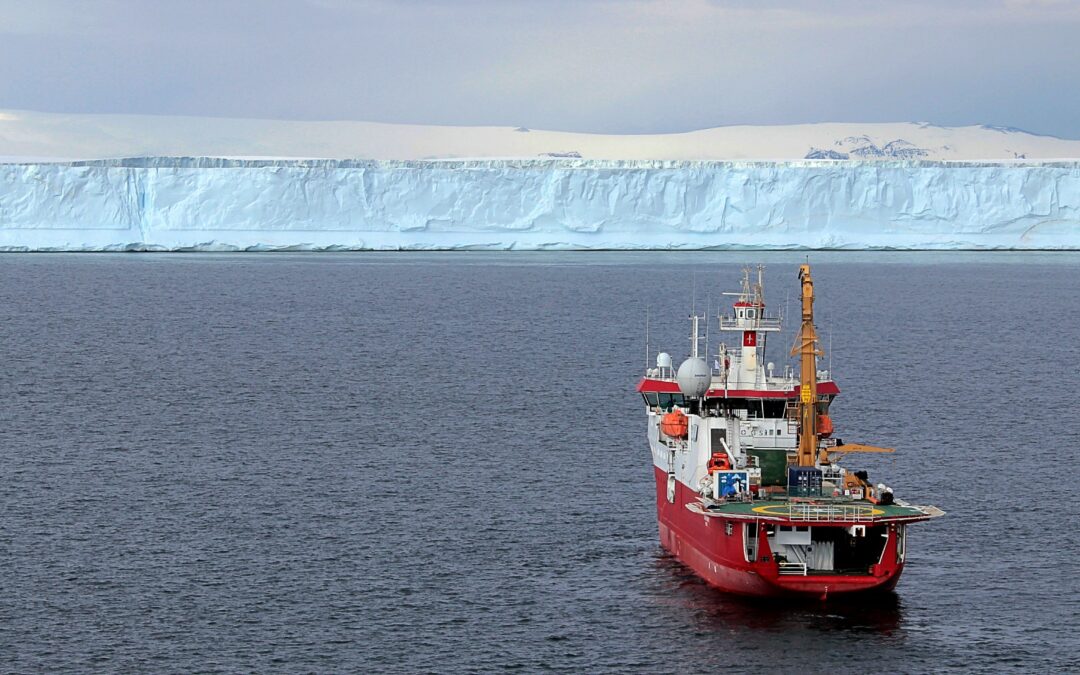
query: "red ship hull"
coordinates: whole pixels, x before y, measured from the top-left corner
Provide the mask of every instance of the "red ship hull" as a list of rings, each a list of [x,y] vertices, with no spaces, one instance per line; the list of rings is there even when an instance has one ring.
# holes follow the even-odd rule
[[[752,520],[705,516],[687,509],[687,503],[697,503],[697,494],[677,481],[673,503],[667,500],[667,473],[655,467],[660,542],[662,546],[709,584],[725,592],[756,597],[824,598],[840,594],[887,592],[895,587],[904,568],[897,555],[897,533],[891,529],[880,561],[870,567],[869,574],[837,574],[781,575],[778,563],[774,561],[763,524]],[[745,527],[749,521],[757,539],[756,560],[748,560],[744,541]],[[845,526],[844,522],[820,523],[813,526]]]

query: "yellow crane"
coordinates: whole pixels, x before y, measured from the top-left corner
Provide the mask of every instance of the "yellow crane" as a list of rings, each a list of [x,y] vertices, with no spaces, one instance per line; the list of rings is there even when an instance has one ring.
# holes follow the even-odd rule
[[[799,269],[799,279],[801,283],[801,306],[802,322],[800,331],[790,355],[800,357],[800,394],[798,406],[799,426],[798,467],[814,466],[816,462],[822,464],[830,464],[850,453],[893,453],[896,449],[853,443],[839,445],[833,448],[822,448],[819,452],[817,374],[817,357],[821,355],[813,319],[814,288],[809,264],[802,264]]]
[[[791,351],[792,356],[800,355],[800,394],[798,407],[799,423],[799,445],[797,454],[798,466],[803,467],[814,466],[817,455],[818,438],[817,431],[817,357],[822,353],[818,347],[816,331],[813,320],[814,289],[809,264],[804,264],[799,267],[799,279],[801,283],[801,305],[802,323],[799,335]]]
[[[849,443],[830,448],[821,448],[818,460],[820,464],[829,464],[837,462],[840,459],[850,453],[894,453],[896,449],[855,443]]]

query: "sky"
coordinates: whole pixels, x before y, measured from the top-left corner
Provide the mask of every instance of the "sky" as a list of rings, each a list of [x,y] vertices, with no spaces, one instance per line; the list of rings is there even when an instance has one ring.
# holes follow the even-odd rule
[[[311,120],[357,120],[400,123],[511,126],[602,133],[664,133],[735,124],[916,121],[947,125],[991,124],[1080,139],[1080,0],[820,0],[287,0],[0,0],[0,108],[53,112],[155,114]]]

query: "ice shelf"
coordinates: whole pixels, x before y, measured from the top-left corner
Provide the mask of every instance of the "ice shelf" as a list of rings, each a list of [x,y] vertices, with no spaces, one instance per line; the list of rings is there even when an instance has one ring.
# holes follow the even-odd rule
[[[1080,249],[1080,162],[804,161],[787,162],[599,160],[561,158],[404,161],[292,160],[149,157],[67,162],[24,161],[0,164],[0,250],[55,251],[141,250],[526,249],[723,249],[727,248]]]

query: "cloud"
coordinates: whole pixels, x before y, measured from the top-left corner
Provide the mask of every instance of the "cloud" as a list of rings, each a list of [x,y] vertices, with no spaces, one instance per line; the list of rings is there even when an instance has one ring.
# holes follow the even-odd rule
[[[928,120],[945,124],[988,123],[1013,125],[1071,137],[1080,136],[1080,46],[1080,3],[1018,0],[933,2],[692,0],[669,2],[642,0],[411,0],[310,0],[287,2],[268,0],[0,1],[0,107],[80,112],[123,112],[312,119],[362,119],[397,122],[508,125],[614,132],[673,131],[731,123]]]

